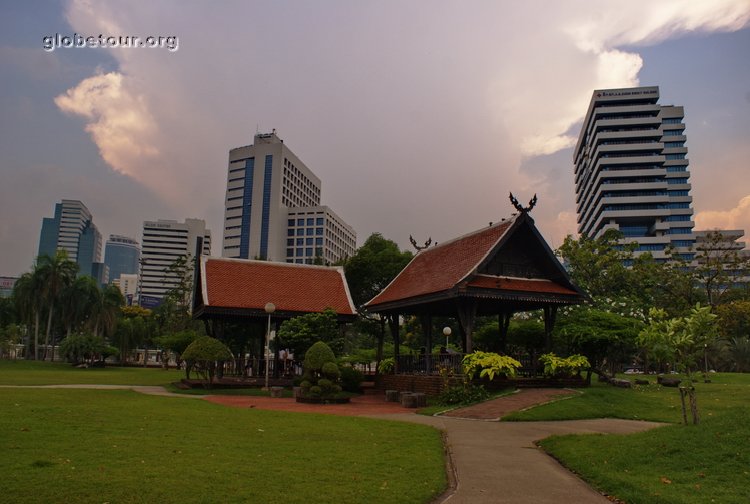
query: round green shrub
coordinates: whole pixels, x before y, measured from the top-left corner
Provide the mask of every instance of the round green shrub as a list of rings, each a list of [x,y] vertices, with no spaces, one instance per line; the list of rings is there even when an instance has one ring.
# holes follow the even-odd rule
[[[335,362],[335,355],[328,345],[321,341],[318,341],[309,348],[305,355],[304,364],[305,369],[316,370],[322,369],[323,365],[328,362]]]
[[[222,342],[215,338],[208,336],[204,336],[196,339],[188,346],[182,354],[181,358],[186,361],[200,362],[215,361],[223,361],[232,359],[232,355],[229,349]]]
[[[334,381],[338,379],[340,375],[340,371],[337,364],[334,362],[327,362],[323,364],[321,371],[323,375],[330,379]]]
[[[318,381],[318,385],[321,389],[324,394],[327,394],[331,392],[333,388],[334,383],[330,380],[323,378]]]
[[[364,379],[364,375],[361,371],[349,366],[342,366],[340,370],[341,376],[341,385],[344,390],[356,393],[360,391],[360,384]]]
[[[304,380],[299,385],[303,390],[307,390],[306,391],[310,389],[312,385],[310,381]]]
[[[309,392],[311,396],[316,397],[320,397],[322,394],[322,390],[320,386],[314,385],[316,386],[311,386]]]
[[[342,392],[342,388],[340,385],[336,384],[332,386],[332,393],[335,394]]]

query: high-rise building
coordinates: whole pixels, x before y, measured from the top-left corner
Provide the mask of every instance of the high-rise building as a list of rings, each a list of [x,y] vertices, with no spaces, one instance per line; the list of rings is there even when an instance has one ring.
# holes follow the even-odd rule
[[[140,269],[141,279],[139,299],[141,306],[152,308],[159,305],[168,292],[180,286],[180,277],[183,273],[173,267],[179,260],[184,259],[188,270],[192,269],[198,238],[203,238],[202,254],[211,255],[211,233],[206,227],[204,220],[188,218],[183,223],[173,220],[144,221],[143,225],[142,248]]]
[[[659,105],[659,87],[652,87],[598,90],[594,91],[574,152],[574,169],[578,232],[594,239],[609,229],[616,229],[623,233],[625,242],[638,242],[636,254],[648,251],[658,260],[667,260],[666,249],[670,246],[687,260],[693,260],[695,242],[690,177],[688,166],[683,106]]]
[[[261,259],[299,263],[333,263],[353,254],[356,247],[356,232],[329,208],[321,205],[321,181],[283,142],[275,132],[255,135],[254,144],[230,150],[229,155],[222,256],[232,258]]]
[[[39,245],[38,255],[46,255],[54,256],[57,250],[66,250],[69,259],[79,264],[79,275],[91,275],[101,283],[107,283],[107,269],[101,262],[102,244],[102,235],[94,224],[91,212],[81,201],[64,199],[56,204],[54,217],[43,219]]]
[[[140,248],[138,242],[134,239],[129,237],[117,235],[110,235],[105,247],[105,263],[109,269],[109,279],[112,283],[124,274],[137,274],[140,256]]]
[[[126,305],[131,306],[137,298],[138,278],[138,274],[129,274],[123,273],[113,280],[112,284],[118,287],[126,301]]]

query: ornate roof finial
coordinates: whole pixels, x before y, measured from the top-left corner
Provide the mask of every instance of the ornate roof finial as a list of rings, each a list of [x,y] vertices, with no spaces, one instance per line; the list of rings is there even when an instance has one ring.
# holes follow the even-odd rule
[[[410,241],[412,245],[417,251],[418,252],[429,247],[432,242],[432,240],[430,236],[423,246],[419,246],[411,235],[410,236]]]
[[[523,207],[513,195],[512,192],[509,195],[510,200],[515,209],[519,212],[523,214],[527,214],[533,209],[537,202],[537,196],[535,193],[533,197],[529,202],[529,204],[527,207]]]

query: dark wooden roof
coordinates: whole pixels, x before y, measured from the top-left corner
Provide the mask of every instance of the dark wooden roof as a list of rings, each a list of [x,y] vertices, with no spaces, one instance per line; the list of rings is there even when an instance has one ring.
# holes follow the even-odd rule
[[[200,259],[198,274],[196,276],[196,297],[194,309],[194,318],[209,318],[219,316],[251,317],[266,316],[265,303],[272,302],[276,307],[275,318],[289,317],[307,313],[322,312],[328,308],[333,309],[341,319],[355,318],[356,313],[342,268],[235,259],[204,257]]]
[[[564,269],[538,231],[528,213],[520,213],[512,219],[495,224],[419,252],[386,288],[365,305],[367,311],[413,313],[428,311],[435,313],[453,313],[454,301],[459,298],[473,298],[478,301],[479,313],[499,313],[499,303],[504,303],[506,308],[516,311],[540,308],[547,305],[574,304],[581,302],[585,296],[571,281]]]

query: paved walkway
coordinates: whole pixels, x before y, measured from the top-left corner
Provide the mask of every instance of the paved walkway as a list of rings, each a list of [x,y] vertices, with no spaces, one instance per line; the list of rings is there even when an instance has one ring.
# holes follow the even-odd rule
[[[556,504],[563,502],[582,504],[607,504],[612,502],[593,489],[537,447],[535,441],[557,434],[594,433],[626,434],[643,431],[663,425],[659,423],[613,419],[603,419],[549,422],[508,422],[486,421],[540,402],[548,402],[565,393],[558,389],[526,390],[467,408],[455,410],[448,416],[430,417],[416,414],[411,410],[406,410],[396,403],[385,402],[383,395],[367,395],[353,399],[349,405],[314,405],[298,404],[293,399],[245,396],[199,396],[170,393],[161,387],[117,385],[47,385],[28,388],[129,389],[146,394],[196,399],[203,398],[214,403],[238,407],[359,416],[390,420],[404,421],[433,426],[445,432],[450,464],[451,488],[436,502],[451,504]]]
[[[0,385],[0,388],[23,388],[46,389],[84,389],[107,390],[131,390],[148,395],[154,395],[166,397],[174,397],[196,399],[202,399],[207,396],[201,395],[197,395],[179,394],[170,392],[161,386],[120,385],[86,384],[62,384],[58,385]]]

